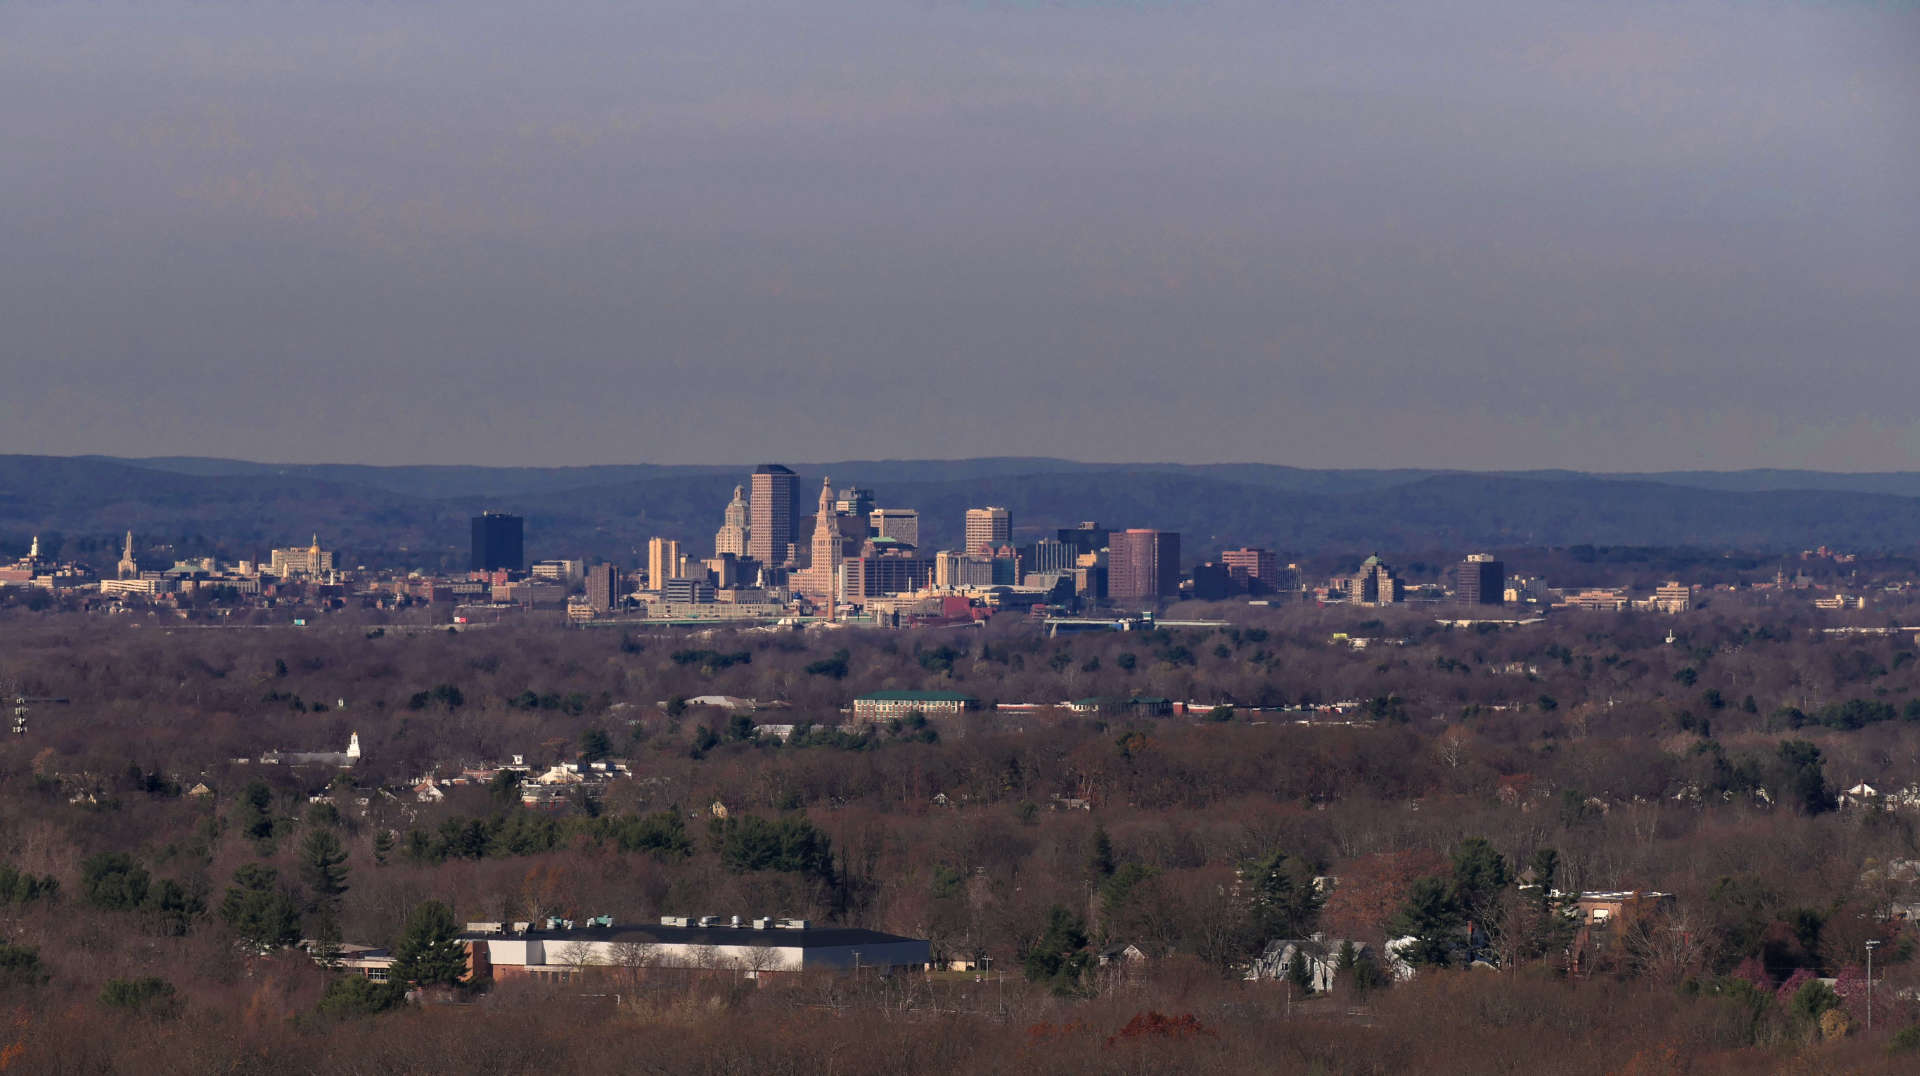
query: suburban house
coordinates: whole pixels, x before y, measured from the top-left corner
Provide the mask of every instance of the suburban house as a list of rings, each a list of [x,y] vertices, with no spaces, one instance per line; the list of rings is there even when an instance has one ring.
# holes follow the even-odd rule
[[[881,721],[905,717],[916,712],[929,717],[958,714],[979,708],[979,701],[971,696],[955,692],[933,691],[891,690],[874,692],[856,697],[851,705],[854,719],[868,721]]]
[[[1099,967],[1133,965],[1143,963],[1148,959],[1146,954],[1137,944],[1128,943],[1113,945],[1101,951],[1096,958]]]
[[[1671,907],[1675,898],[1670,894],[1648,891],[1591,891],[1578,894],[1570,910],[1578,925],[1569,951],[1570,971],[1591,971],[1597,962],[1605,959],[1619,943],[1625,932],[1640,918]]]
[[[596,968],[712,970],[738,972],[754,977],[762,973],[871,968],[924,968],[931,961],[930,942],[856,928],[814,926],[808,920],[767,918],[663,916],[658,924],[615,925],[609,917],[599,917],[582,924],[550,919],[542,926],[530,923],[470,923],[462,937],[478,951],[484,949],[495,979],[532,978],[564,982]]]
[[[1327,938],[1321,933],[1305,939],[1283,939],[1270,942],[1249,968],[1246,979],[1250,981],[1284,981],[1297,952],[1303,958],[1312,990],[1324,993],[1332,989],[1337,979],[1342,948],[1351,943],[1356,960],[1372,960],[1372,952],[1366,943]]]

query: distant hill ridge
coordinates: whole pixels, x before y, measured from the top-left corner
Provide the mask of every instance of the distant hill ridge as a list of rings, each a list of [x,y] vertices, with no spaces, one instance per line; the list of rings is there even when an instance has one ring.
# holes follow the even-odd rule
[[[1905,551],[1920,541],[1920,472],[1848,473],[1784,470],[1594,474],[1567,471],[1319,470],[1264,464],[1108,463],[1010,457],[960,460],[858,460],[789,464],[808,483],[830,474],[836,484],[875,488],[882,505],[920,508],[926,545],[956,544],[965,508],[986,504],[1008,505],[1023,536],[1093,518],[1111,526],[1148,526],[1180,530],[1189,561],[1228,545],[1255,544],[1293,552],[1350,552],[1544,545],[1695,545],[1777,553],[1823,544],[1866,551]],[[467,516],[488,507],[527,515],[529,556],[630,556],[653,534],[674,537],[705,553],[733,485],[742,481],[752,465],[622,464],[543,468],[269,463],[190,457],[143,458],[0,456],[0,553],[21,549],[34,533],[72,543],[65,555],[87,555],[128,527],[179,552],[250,556],[318,534],[353,560],[424,563],[465,550]]]

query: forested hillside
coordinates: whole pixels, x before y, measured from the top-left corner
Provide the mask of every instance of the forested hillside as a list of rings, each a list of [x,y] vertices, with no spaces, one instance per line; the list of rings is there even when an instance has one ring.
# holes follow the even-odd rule
[[[796,466],[807,486],[826,473],[838,484],[874,487],[882,504],[920,509],[924,545],[957,545],[965,509],[992,503],[1012,508],[1017,534],[1030,537],[1089,518],[1111,525],[1179,530],[1188,560],[1249,543],[1299,555],[1588,544],[1694,546],[1774,553],[1823,545],[1868,551],[1908,551],[1920,537],[1920,476],[1828,475],[1802,472],[1597,476],[1558,472],[1494,474],[1418,471],[1311,471],[1260,465],[1202,466],[1085,464],[1051,460],[990,459],[963,461],[860,461]],[[696,550],[706,549],[733,486],[745,480],[746,467],[621,466],[535,469],[269,465],[206,460],[136,461],[0,456],[0,543],[22,550],[36,532],[52,555],[99,557],[128,527],[183,554],[261,557],[272,546],[303,542],[317,532],[350,563],[431,567],[465,551],[467,517],[488,509],[525,515],[529,556],[630,558],[652,535],[674,537]]]

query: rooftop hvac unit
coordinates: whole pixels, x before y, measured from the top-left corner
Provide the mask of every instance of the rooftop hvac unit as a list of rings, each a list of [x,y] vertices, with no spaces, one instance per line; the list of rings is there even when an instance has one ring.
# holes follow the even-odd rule
[[[733,915],[730,919],[730,926],[736,929],[740,928],[742,924],[742,918],[738,915]]]
[[[689,917],[681,916],[664,915],[660,917],[660,924],[663,926],[684,928],[690,926]]]
[[[468,922],[465,927],[466,933],[481,934],[499,934],[504,932],[504,924],[499,922]]]
[[[767,930],[773,921],[771,919],[764,917],[757,917],[752,920],[752,927],[756,930]]]
[[[712,916],[700,916],[697,921],[697,927],[706,928],[712,926],[716,917]]]
[[[809,928],[809,921],[804,919],[783,919],[778,921],[777,926],[782,929],[801,930],[805,930]]]

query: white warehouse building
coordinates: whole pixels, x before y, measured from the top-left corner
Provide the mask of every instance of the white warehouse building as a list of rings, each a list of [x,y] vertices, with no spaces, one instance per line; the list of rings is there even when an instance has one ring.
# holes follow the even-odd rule
[[[484,962],[497,980],[523,976],[563,981],[596,968],[719,970],[749,974],[866,968],[922,968],[931,961],[930,942],[857,928],[815,926],[805,920],[764,918],[663,916],[657,925],[614,925],[608,916],[578,924],[549,919],[542,929],[531,923],[469,923],[462,939],[472,945],[476,968]]]

